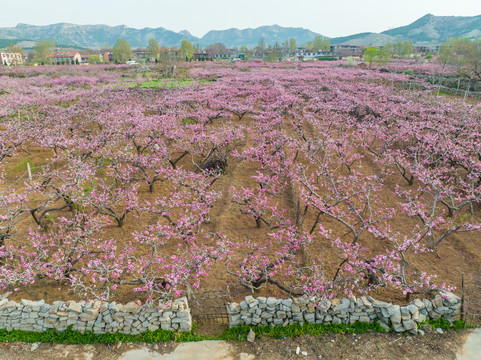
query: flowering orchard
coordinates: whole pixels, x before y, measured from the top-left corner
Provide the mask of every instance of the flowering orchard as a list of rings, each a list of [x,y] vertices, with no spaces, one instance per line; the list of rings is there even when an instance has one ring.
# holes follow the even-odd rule
[[[180,294],[189,287],[230,286],[257,291],[326,296],[384,291],[396,294],[420,294],[454,286],[443,278],[480,265],[479,245],[481,186],[481,107],[438,97],[430,86],[421,82],[411,91],[412,78],[399,74],[345,67],[341,63],[319,64],[269,64],[248,63],[188,65],[186,86],[142,86],[142,82],[155,83],[156,69],[140,75],[125,67],[65,68],[3,70],[0,74],[0,286],[3,291],[19,291],[36,283],[67,290],[82,298],[114,299],[123,291],[151,302]]]

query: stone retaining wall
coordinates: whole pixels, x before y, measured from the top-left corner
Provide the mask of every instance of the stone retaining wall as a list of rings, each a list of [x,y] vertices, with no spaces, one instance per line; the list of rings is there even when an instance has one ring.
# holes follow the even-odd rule
[[[357,321],[366,322],[373,322],[377,319],[383,328],[389,330],[388,323],[390,319],[393,329],[397,332],[409,331],[417,334],[417,324],[429,319],[438,319],[442,317],[451,322],[457,319],[460,312],[460,298],[451,293],[442,293],[433,300],[423,300],[416,299],[408,305],[401,306],[376,300],[369,296],[364,296],[359,298],[353,297],[329,300],[325,299],[307,298],[282,299],[248,296],[240,303],[228,303],[229,321],[230,327],[242,325],[268,325],[272,326],[281,325],[311,323],[326,323],[330,324],[353,323]]]
[[[81,332],[92,331],[97,334],[117,332],[131,334],[138,334],[148,330],[154,331],[160,328],[164,330],[190,332],[192,327],[192,319],[187,299],[183,297],[172,301],[165,305],[154,307],[141,306],[133,301],[124,305],[113,302],[109,303],[98,301],[83,302],[67,301],[69,302],[56,301],[51,304],[45,304],[44,300],[38,301],[22,300],[18,302],[6,299],[0,300],[0,329],[13,330],[21,330],[42,332],[48,329],[65,330],[71,325],[73,329]]]

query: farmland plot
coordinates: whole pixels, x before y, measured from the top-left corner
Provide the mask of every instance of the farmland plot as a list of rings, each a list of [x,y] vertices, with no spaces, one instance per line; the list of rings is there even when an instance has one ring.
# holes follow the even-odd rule
[[[52,300],[68,298],[157,301],[182,294],[187,288],[226,289],[235,297],[251,292],[273,296],[304,295],[332,296],[369,293],[390,300],[412,294],[431,294],[439,290],[459,287],[462,273],[473,273],[480,267],[481,133],[481,106],[437,96],[429,84],[415,83],[409,76],[347,67],[338,64],[280,64],[239,63],[188,65],[181,79],[174,79],[173,86],[141,86],[156,82],[154,68],[149,75],[138,76],[129,68],[102,66],[94,68],[46,67],[43,71],[27,69],[0,72],[0,285],[3,292],[14,291],[11,297],[43,298]]]

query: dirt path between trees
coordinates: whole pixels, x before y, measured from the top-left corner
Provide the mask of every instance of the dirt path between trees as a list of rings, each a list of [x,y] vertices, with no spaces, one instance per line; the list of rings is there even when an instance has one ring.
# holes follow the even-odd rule
[[[205,341],[197,343],[127,344],[66,345],[52,344],[0,343],[0,360],[54,360],[58,359],[81,360],[177,360],[192,359],[201,360],[205,359],[212,360],[218,359],[227,360],[255,360],[322,359],[390,359],[397,360],[410,359],[451,360],[455,359],[464,360],[471,359],[463,346],[478,337],[470,329],[439,334],[435,332],[420,336],[413,336],[390,334],[328,334],[321,336],[304,336],[295,338],[279,339],[264,338],[256,339],[253,343],[241,342]],[[476,350],[476,341],[467,349]]]
[[[481,359],[481,328],[477,328],[473,333],[471,333],[468,337],[462,348],[460,353],[458,353],[457,360],[477,360]]]

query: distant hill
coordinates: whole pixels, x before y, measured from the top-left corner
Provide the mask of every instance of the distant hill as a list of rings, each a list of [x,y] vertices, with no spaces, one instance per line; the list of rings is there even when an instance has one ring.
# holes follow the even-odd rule
[[[472,38],[481,37],[481,15],[470,17],[444,16],[436,16],[428,14],[406,26],[396,28],[382,32],[382,34],[392,36],[398,39],[406,40],[408,39],[418,44],[428,44],[434,42],[443,42],[452,37],[468,37]]]
[[[8,47],[11,44],[17,44],[22,42],[22,40],[20,39],[0,39],[0,49],[4,49]]]
[[[19,39],[4,39],[0,38],[0,49],[5,49],[5,50],[12,44],[19,46],[25,50],[30,50],[34,49],[34,48],[36,41],[31,40]],[[56,43],[56,47],[63,49],[75,49],[79,50],[86,49],[86,48],[81,46],[69,44],[66,44]]]
[[[303,44],[314,39],[318,34],[302,28],[289,28],[276,25],[264,26],[254,29],[244,29],[212,30],[201,38],[196,37],[186,30],[177,33],[163,28],[154,28],[135,29],[122,25],[118,26],[98,25],[80,25],[62,23],[42,26],[23,24],[8,28],[0,28],[0,39],[27,39],[35,41],[53,39],[56,43],[69,44],[81,47],[94,48],[100,48],[106,45],[113,46],[118,38],[123,38],[127,40],[131,47],[137,47],[146,46],[151,38],[155,39],[163,46],[179,46],[182,40],[186,39],[197,45],[205,46],[220,42],[224,43],[228,47],[232,47],[246,45],[250,47],[256,46],[262,36],[267,44],[281,43],[292,37],[296,39],[298,44]]]
[[[260,39],[263,38],[266,44],[275,44],[277,41],[280,45],[290,38],[295,38],[298,45],[304,44],[314,39],[319,34],[303,28],[283,27],[276,25],[264,26],[253,29],[249,28],[240,30],[240,29],[233,28],[225,30],[214,30],[210,31],[199,40],[202,45],[207,45],[221,42],[231,47],[240,47],[244,45],[250,48],[254,47],[258,44]]]
[[[437,16],[428,14],[408,25],[388,30],[381,33],[362,33],[353,35],[346,37],[340,37],[331,39],[331,44],[337,44],[368,45],[383,45],[387,42],[391,42],[399,40],[410,40],[419,45],[439,44],[452,37],[463,37],[474,38],[481,37],[481,15],[470,17],[448,16]]]
[[[112,46],[119,37],[127,40],[131,47],[141,47],[146,46],[151,38],[155,38],[162,46],[179,46],[181,41],[185,39],[197,45],[206,46],[213,43],[223,42],[227,47],[239,47],[245,45],[252,47],[256,46],[262,37],[267,44],[281,43],[293,36],[299,45],[313,40],[318,34],[306,29],[283,27],[277,25],[260,27],[255,29],[231,29],[218,31],[214,30],[210,31],[201,38],[195,37],[185,29],[179,33],[162,28],[152,28],[136,29],[125,26],[89,25],[79,25],[64,23],[42,26],[23,24],[8,28],[0,28],[0,39],[27,39],[37,41],[47,39],[53,39],[57,43],[71,44],[82,47],[99,48],[107,45]]]
[[[127,40],[132,47],[145,47],[150,39],[154,38],[163,46],[179,46],[183,38],[197,45],[206,46],[213,43],[223,42],[227,47],[240,47],[245,45],[251,48],[257,45],[262,37],[267,44],[281,43],[291,38],[295,38],[298,45],[304,44],[312,40],[319,34],[303,28],[283,27],[278,25],[262,26],[257,28],[217,30],[210,31],[201,38],[196,37],[186,30],[179,32],[171,31],[161,27],[137,29],[122,25],[118,26],[96,25],[79,25],[64,23],[41,26],[19,24],[14,27],[0,28],[0,44],[10,41],[20,41],[17,39],[27,39],[33,41],[52,39],[57,43],[86,48],[100,48],[106,46],[113,46],[116,40],[121,37]],[[440,44],[451,37],[467,37],[474,38],[481,37],[481,15],[471,17],[439,16],[428,14],[408,25],[388,30],[381,33],[361,33],[343,37],[331,38],[331,44],[372,45],[376,46],[399,40],[411,40],[418,45]]]
[[[383,45],[388,42],[398,41],[395,37],[383,34],[376,33],[370,32],[361,33],[344,37],[331,38],[331,44],[348,44],[353,45],[374,46],[379,46]]]
[[[146,46],[150,38],[156,38],[163,46],[178,46],[183,39],[191,41],[197,41],[197,38],[189,34],[181,34],[162,28],[151,29],[153,28],[135,29],[122,25],[113,27],[105,25],[79,25],[64,23],[42,26],[37,26],[25,24],[18,24],[17,26],[9,28],[0,28],[0,38],[19,38],[28,39],[36,41],[46,39],[53,39],[57,43],[70,44],[90,48],[99,48],[106,45],[113,46],[118,38],[123,38],[127,40],[132,47]]]

